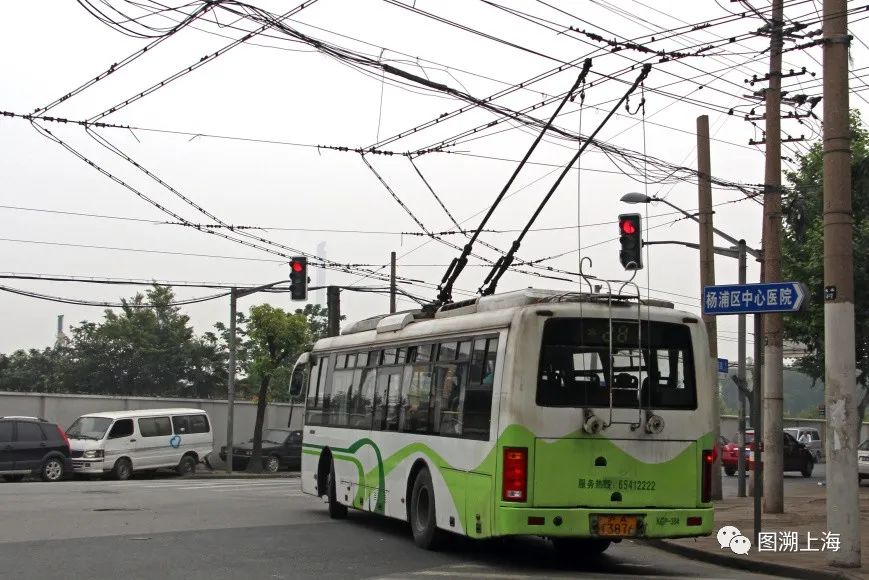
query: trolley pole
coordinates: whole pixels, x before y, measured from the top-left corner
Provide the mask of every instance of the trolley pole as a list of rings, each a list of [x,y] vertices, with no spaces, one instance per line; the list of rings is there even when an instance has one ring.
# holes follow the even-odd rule
[[[842,567],[859,567],[861,563],[860,515],[856,447],[861,416],[857,418],[854,302],[853,245],[853,218],[851,194],[851,172],[848,87],[848,50],[850,39],[848,33],[846,0],[823,0],[823,100],[824,114],[823,137],[824,279],[825,391],[828,436],[826,442],[827,462],[827,527],[830,532],[840,534],[840,550],[828,552],[830,565]]]

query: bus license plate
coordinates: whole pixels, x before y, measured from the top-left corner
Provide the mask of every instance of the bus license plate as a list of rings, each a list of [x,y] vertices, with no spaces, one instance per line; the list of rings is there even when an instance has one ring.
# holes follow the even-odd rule
[[[598,515],[596,519],[596,528],[594,531],[598,536],[617,537],[633,537],[637,535],[637,526],[638,520],[637,516]]]

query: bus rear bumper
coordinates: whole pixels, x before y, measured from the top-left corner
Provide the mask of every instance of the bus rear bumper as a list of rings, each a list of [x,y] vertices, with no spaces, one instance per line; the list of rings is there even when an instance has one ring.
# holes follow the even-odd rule
[[[527,508],[499,507],[497,511],[495,535],[503,536],[514,535],[534,535],[558,537],[602,537],[671,538],[704,536],[712,534],[714,524],[714,508],[656,509],[634,508],[609,509],[605,508]],[[624,527],[606,530],[600,529],[601,521],[613,517]],[[621,530],[628,532],[619,536]]]

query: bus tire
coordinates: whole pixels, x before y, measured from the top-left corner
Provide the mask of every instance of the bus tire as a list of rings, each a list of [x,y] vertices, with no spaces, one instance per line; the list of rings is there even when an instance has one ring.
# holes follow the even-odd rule
[[[584,557],[596,557],[601,555],[610,545],[612,541],[593,538],[576,538],[554,537],[550,538],[557,553],[561,558],[575,561]]]
[[[329,515],[331,519],[346,519],[348,511],[347,507],[339,502],[337,498],[336,487],[336,476],[334,466],[334,460],[331,460],[330,464],[330,468],[327,481],[328,497],[328,505]]]
[[[409,519],[415,543],[421,548],[429,550],[437,550],[442,546],[445,540],[445,532],[437,527],[436,516],[436,509],[434,489],[429,469],[423,466],[418,473],[412,488]]]

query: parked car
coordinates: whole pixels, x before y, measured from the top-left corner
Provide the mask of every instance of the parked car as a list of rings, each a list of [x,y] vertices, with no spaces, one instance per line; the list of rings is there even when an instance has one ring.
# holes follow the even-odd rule
[[[119,480],[129,479],[135,471],[145,471],[163,468],[174,468],[179,475],[186,476],[194,474],[197,465],[213,448],[213,438],[209,418],[205,411],[198,409],[171,408],[143,410],[94,413],[80,416],[67,431],[71,446],[75,474],[90,475],[110,475]]]
[[[819,429],[811,427],[790,427],[783,430],[798,441],[805,444],[807,449],[812,453],[815,463],[821,463],[824,456],[824,447]]]
[[[262,458],[264,471],[272,473],[277,472],[280,468],[300,469],[301,465],[302,435],[302,430],[276,429],[264,429],[262,437]],[[253,438],[246,442],[233,445],[233,470],[239,470],[246,469],[253,451]],[[227,458],[226,445],[220,448],[219,457],[225,462]]]
[[[0,473],[6,481],[19,481],[29,475],[38,476],[44,481],[52,482],[61,480],[72,468],[69,441],[61,428],[54,423],[32,417],[0,417]]]
[[[864,479],[869,477],[869,438],[860,444],[858,448],[858,483]]]
[[[798,471],[805,477],[811,477],[815,463],[814,457],[810,450],[804,444],[800,443],[791,435],[785,432],[783,442],[784,471]],[[726,474],[731,476],[735,474],[738,466],[738,443],[732,442],[726,446],[722,456],[722,463]],[[753,469],[754,430],[746,430],[745,446],[746,450],[746,470]],[[763,445],[760,450],[763,452]]]

